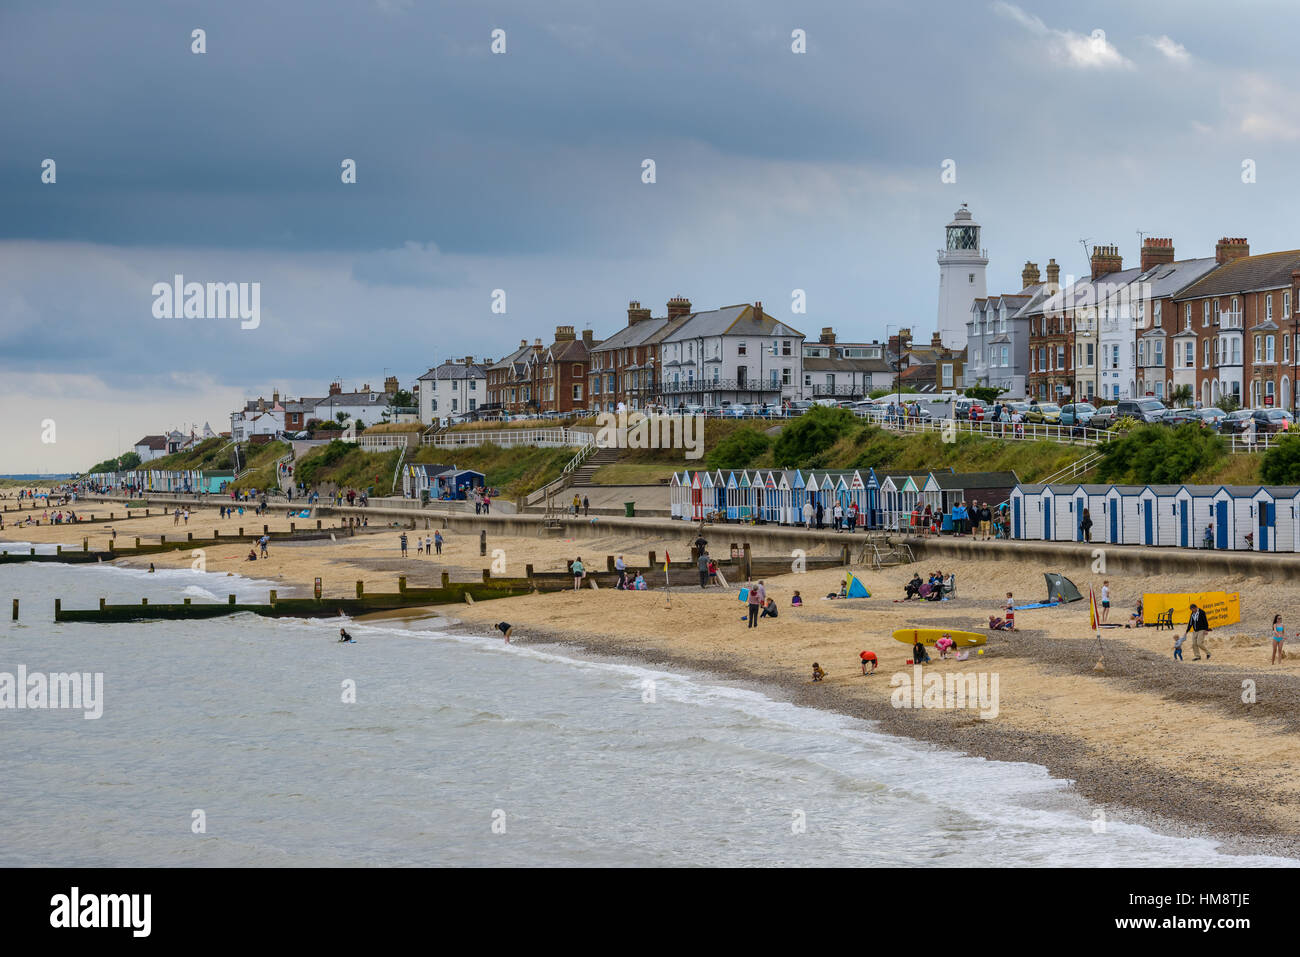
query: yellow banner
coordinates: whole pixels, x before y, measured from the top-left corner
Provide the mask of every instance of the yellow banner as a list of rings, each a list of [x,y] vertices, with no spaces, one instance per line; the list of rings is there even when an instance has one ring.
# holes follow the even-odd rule
[[[1158,615],[1172,609],[1174,624],[1187,624],[1190,613],[1190,606],[1193,602],[1204,611],[1211,629],[1240,622],[1240,593],[1212,592],[1199,593],[1181,593],[1171,594],[1147,593],[1143,595],[1143,622],[1149,625],[1155,623]]]

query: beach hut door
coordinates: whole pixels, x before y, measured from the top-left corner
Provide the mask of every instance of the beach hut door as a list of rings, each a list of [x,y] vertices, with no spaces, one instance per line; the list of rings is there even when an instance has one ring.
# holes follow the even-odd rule
[[[1189,503],[1185,500],[1179,501],[1179,515],[1180,543],[1181,547],[1186,548],[1189,546]]]
[[[1119,543],[1119,507],[1118,500],[1114,500],[1110,512],[1110,533],[1109,542],[1113,544]]]
[[[1267,551],[1270,547],[1269,542],[1269,530],[1274,525],[1275,515],[1275,503],[1260,502],[1258,510],[1259,532],[1257,538],[1259,550]]]
[[[1043,511],[1043,540],[1048,541],[1052,540],[1052,502],[1050,499],[1044,504]]]
[[[1144,525],[1144,530],[1145,534],[1144,543],[1149,546],[1153,544],[1153,536],[1154,514],[1153,503],[1150,499],[1143,503]]]
[[[1021,514],[1022,502],[1020,498],[1015,498],[1012,503],[1013,519],[1013,534],[1015,539],[1021,539]]]
[[[1228,505],[1226,501],[1215,502],[1216,522],[1216,547],[1220,549],[1227,549],[1229,540],[1228,517]]]
[[[1084,541],[1084,531],[1081,523],[1084,512],[1086,508],[1086,500],[1082,496],[1075,499],[1075,520],[1077,532],[1077,541]]]

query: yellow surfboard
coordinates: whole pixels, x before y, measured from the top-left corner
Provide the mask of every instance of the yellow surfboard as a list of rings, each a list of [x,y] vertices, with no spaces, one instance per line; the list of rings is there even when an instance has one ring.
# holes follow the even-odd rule
[[[936,641],[945,636],[952,639],[955,647],[970,647],[984,645],[987,641],[987,636],[978,633],[961,630],[934,628],[912,628],[895,630],[892,635],[895,640],[911,645],[920,642],[926,645],[934,645]]]

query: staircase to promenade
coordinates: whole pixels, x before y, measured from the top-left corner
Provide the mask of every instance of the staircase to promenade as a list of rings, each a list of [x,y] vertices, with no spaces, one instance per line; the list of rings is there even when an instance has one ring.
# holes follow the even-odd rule
[[[599,449],[588,456],[584,461],[572,474],[571,487],[589,487],[594,485],[592,478],[596,470],[606,465],[615,464],[619,457],[619,450],[614,448]]]

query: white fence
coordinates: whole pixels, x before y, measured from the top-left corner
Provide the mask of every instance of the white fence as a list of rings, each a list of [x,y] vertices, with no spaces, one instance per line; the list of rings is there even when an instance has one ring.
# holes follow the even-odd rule
[[[425,446],[448,448],[492,444],[503,448],[524,447],[582,447],[594,442],[594,437],[591,432],[562,428],[517,430],[449,431],[424,436],[421,443]]]
[[[1106,431],[1073,426],[1023,423],[1016,425],[1007,422],[975,421],[957,419],[910,419],[877,411],[855,410],[855,414],[885,428],[904,433],[939,432],[954,435],[966,434],[1011,440],[1046,440],[1064,444],[1095,445],[1109,437]]]

